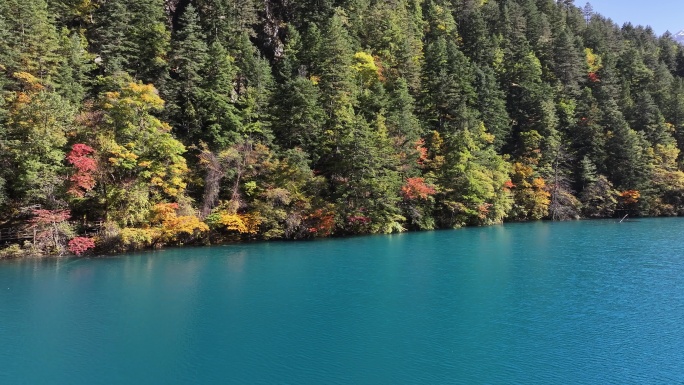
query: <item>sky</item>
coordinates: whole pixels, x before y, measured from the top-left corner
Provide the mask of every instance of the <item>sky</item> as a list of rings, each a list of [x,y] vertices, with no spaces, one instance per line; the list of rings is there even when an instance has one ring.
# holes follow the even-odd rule
[[[599,13],[611,19],[621,26],[626,22],[630,22],[634,25],[650,25],[656,34],[660,35],[669,30],[673,35],[684,29],[684,2],[680,0],[652,0],[648,1],[640,0],[575,0],[575,5],[583,8],[587,1],[593,6],[594,12]]]

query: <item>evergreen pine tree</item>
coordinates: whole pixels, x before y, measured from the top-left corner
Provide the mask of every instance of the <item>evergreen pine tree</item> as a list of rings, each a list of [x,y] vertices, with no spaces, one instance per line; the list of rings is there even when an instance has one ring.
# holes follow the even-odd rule
[[[644,133],[645,137],[653,144],[659,144],[663,145],[670,144],[674,141],[670,129],[672,126],[666,124],[663,116],[650,95],[646,92],[642,92],[637,97],[634,114],[634,118],[632,127],[636,130]]]
[[[200,83],[199,99],[197,108],[203,131],[191,142],[196,143],[198,139],[203,141],[213,149],[223,149],[238,141],[239,135],[243,130],[240,114],[235,104],[233,82],[238,72],[233,59],[219,42],[215,40],[207,50],[207,59],[202,70],[203,78]]]
[[[72,103],[72,105],[77,106],[83,101],[90,86],[91,81],[88,76],[90,72],[94,69],[96,65],[93,61],[93,56],[87,52],[87,43],[84,36],[74,33],[69,34],[65,28],[62,33],[60,54],[63,60],[58,69],[55,78],[56,88],[61,95]]]
[[[174,128],[179,135],[190,140],[202,134],[202,123],[198,111],[198,106],[203,80],[202,71],[208,59],[207,52],[208,48],[205,42],[205,37],[200,27],[198,17],[194,7],[190,4],[179,19],[179,28],[175,33],[172,40],[170,63],[171,73],[171,78],[168,82],[164,94],[168,102],[167,113]]]
[[[609,135],[606,144],[607,159],[605,163],[611,166],[607,170],[609,180],[616,186],[623,189],[639,189],[647,179],[648,171],[648,162],[644,156],[646,140],[628,126],[614,101],[609,100],[603,107],[604,113],[602,124],[610,129]]]
[[[5,25],[5,34],[2,46],[6,60],[3,64],[9,73],[18,72],[27,72],[47,83],[56,71],[60,62],[59,52],[59,36],[52,15],[49,14],[46,0],[6,0],[5,4],[0,9],[0,17]]]
[[[554,42],[553,52],[554,54],[554,71],[556,76],[561,82],[564,88],[565,94],[572,95],[579,91],[578,84],[583,73],[582,68],[582,61],[574,42],[573,36],[567,31],[563,31]]]
[[[93,43],[93,47],[100,56],[97,61],[101,63],[102,71],[105,75],[110,75],[126,70],[131,62],[131,57],[134,53],[136,48],[132,39],[133,31],[131,10],[129,9],[127,0],[109,1],[105,3],[97,9],[94,15],[94,23],[89,40]]]
[[[163,80],[167,69],[166,59],[169,46],[170,35],[167,29],[163,0],[120,0],[104,2],[94,13],[94,23],[91,30],[90,40],[94,49],[99,52],[103,75],[110,75],[120,72],[125,72],[144,82],[160,84]]]
[[[494,135],[493,147],[498,153],[510,139],[511,131],[511,123],[506,108],[505,94],[501,90],[498,85],[494,71],[489,67],[484,67],[483,69],[477,68],[475,85],[477,98],[476,104],[476,108],[480,115],[480,119],[483,121],[488,132]]]

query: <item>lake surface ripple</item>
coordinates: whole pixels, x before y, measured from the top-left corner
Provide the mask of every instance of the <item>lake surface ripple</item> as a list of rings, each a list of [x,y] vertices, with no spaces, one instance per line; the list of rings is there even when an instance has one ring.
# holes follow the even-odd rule
[[[613,221],[513,224],[493,227],[291,243],[280,242],[205,248],[178,249],[105,258],[0,261],[0,384],[417,384],[684,383],[684,219],[645,219],[619,224]]]

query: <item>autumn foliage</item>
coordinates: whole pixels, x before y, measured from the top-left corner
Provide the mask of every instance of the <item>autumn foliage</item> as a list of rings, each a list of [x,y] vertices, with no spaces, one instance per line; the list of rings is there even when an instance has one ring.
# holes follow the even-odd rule
[[[160,242],[167,243],[172,243],[190,239],[200,234],[209,230],[208,226],[197,217],[193,215],[186,215],[182,216],[176,215],[180,206],[176,203],[159,203],[154,206],[152,210],[152,223],[158,223],[158,237]]]
[[[419,156],[417,162],[421,166],[425,165],[428,160],[428,150],[425,146],[425,140],[421,138],[415,143],[416,147],[415,148]]]
[[[73,236],[73,231],[70,225],[67,221],[71,215],[70,210],[57,210],[36,209],[32,210],[33,217],[29,221],[30,227],[34,232],[34,246],[41,250],[53,252],[58,254],[62,253],[65,241]]]
[[[257,234],[261,220],[258,215],[252,214],[242,214],[226,212],[221,212],[219,218],[219,223],[223,225],[227,231],[235,231],[242,234]]]
[[[639,199],[641,196],[640,192],[637,190],[626,190],[620,194],[620,197],[623,204],[628,205],[637,203]]]
[[[434,195],[437,191],[430,185],[426,184],[424,178],[418,177],[408,178],[406,183],[401,189],[402,194],[406,200],[422,199],[426,199],[430,196]]]
[[[71,215],[69,210],[55,210],[37,209],[32,210],[33,218],[29,221],[32,225],[32,227],[40,228],[57,224],[66,221]]]
[[[75,237],[68,242],[68,250],[72,253],[78,256],[82,255],[82,254],[91,249],[95,248],[95,243],[92,238],[86,237]]]
[[[150,211],[149,225],[141,227],[128,227],[121,230],[119,234],[121,245],[128,249],[139,249],[153,246],[158,247],[169,244],[180,244],[192,242],[198,239],[201,235],[209,230],[209,227],[195,215],[178,215],[180,208],[177,203],[169,203],[165,202],[154,205]]]
[[[100,250],[126,250],[175,244],[311,238],[338,235],[386,233],[545,219],[605,218],[628,212],[632,216],[684,216],[684,45],[676,44],[674,37],[637,26],[622,27],[569,0],[389,1],[317,1],[235,0],[208,1],[0,0],[0,230],[23,233],[10,240],[39,253],[83,253],[93,240]]]
[[[334,232],[335,226],[335,220],[334,213],[323,209],[317,209],[310,214],[305,217],[306,220],[309,225],[308,232],[312,235],[320,237],[325,237],[329,236]]]
[[[352,224],[368,224],[371,222],[371,218],[367,217],[368,216],[356,215],[352,215],[347,218],[349,223]]]
[[[97,162],[93,156],[94,149],[87,145],[80,143],[72,145],[72,149],[66,157],[68,163],[74,167],[75,172],[69,179],[71,185],[68,191],[70,194],[76,197],[83,197],[87,191],[92,190],[95,185],[95,179],[93,175],[97,168]]]

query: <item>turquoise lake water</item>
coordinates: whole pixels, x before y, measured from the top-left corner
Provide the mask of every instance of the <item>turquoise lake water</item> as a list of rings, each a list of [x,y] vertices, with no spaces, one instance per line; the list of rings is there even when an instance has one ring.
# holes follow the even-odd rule
[[[0,261],[0,384],[529,384],[684,383],[684,219],[645,219],[619,224],[614,221],[514,224],[493,227],[291,243],[283,242],[172,250],[104,258]]]

